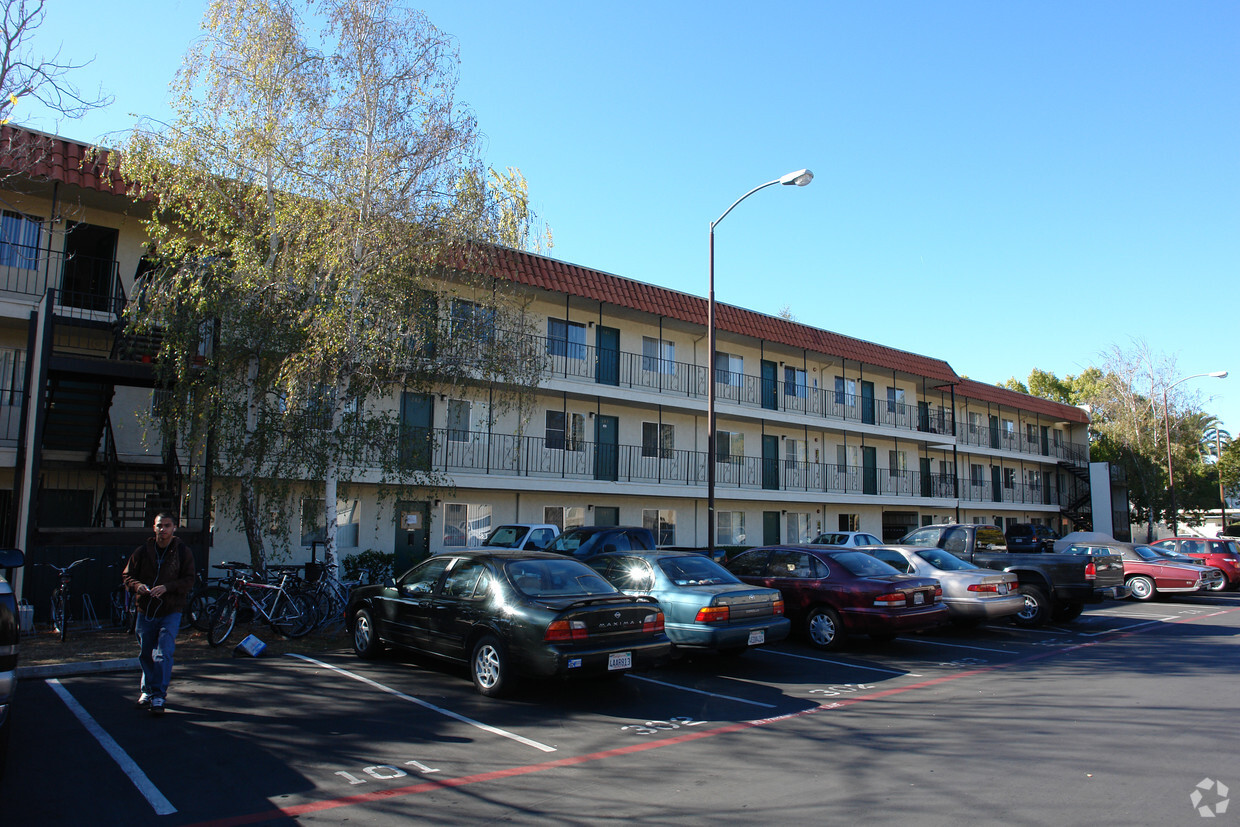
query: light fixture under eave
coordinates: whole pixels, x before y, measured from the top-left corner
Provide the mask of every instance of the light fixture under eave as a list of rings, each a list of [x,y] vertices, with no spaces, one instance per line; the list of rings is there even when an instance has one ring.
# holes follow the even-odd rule
[[[813,173],[808,169],[802,169],[797,171],[786,174],[779,179],[779,183],[785,185],[806,186],[813,180]]]

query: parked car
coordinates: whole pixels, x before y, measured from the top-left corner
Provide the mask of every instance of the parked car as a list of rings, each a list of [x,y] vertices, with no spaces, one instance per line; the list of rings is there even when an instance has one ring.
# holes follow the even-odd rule
[[[542,550],[559,536],[561,530],[554,524],[505,524],[494,529],[482,543],[483,548],[501,548],[527,550]]]
[[[643,552],[614,552],[593,557],[588,564],[624,593],[634,596],[647,595],[656,599],[664,612],[666,633],[675,647],[712,649],[727,654],[740,654],[752,647],[780,641],[788,636],[791,622],[783,616],[784,602],[779,590],[746,585],[717,563],[703,555],[690,552],[647,551]]]
[[[766,546],[739,554],[727,566],[742,582],[778,589],[784,595],[785,611],[793,625],[803,631],[812,645],[822,649],[836,649],[850,635],[865,634],[883,642],[899,635],[936,627],[948,621],[948,610],[941,604],[942,590],[935,579],[903,574],[861,550],[810,545]]]
[[[20,627],[19,613],[13,591],[7,578],[12,569],[20,567],[24,564],[24,555],[19,549],[0,549],[0,778],[3,777],[11,731],[12,705],[16,687],[16,669],[18,660]]]
[[[1043,552],[1052,552],[1057,535],[1047,526],[1041,524],[1021,523],[1008,525],[1004,532],[1008,550],[1014,552],[1022,551]]]
[[[815,545],[848,546],[862,546],[881,545],[880,539],[870,533],[849,531],[837,531],[835,532],[824,532],[820,534],[811,542]]]
[[[1190,557],[1182,556],[1174,560],[1148,547],[1117,540],[1107,534],[1095,532],[1074,532],[1065,536],[1061,553],[1082,554],[1120,554],[1124,563],[1125,584],[1133,599],[1145,601],[1155,598],[1159,592],[1174,593],[1193,592],[1210,587],[1217,581],[1223,579],[1221,573]]]
[[[869,553],[902,573],[931,577],[938,580],[943,590],[942,601],[954,623],[969,625],[1014,616],[1024,608],[1024,596],[1018,593],[1018,580],[1015,574],[984,569],[937,548],[919,548],[908,546],[883,546],[865,549]]]
[[[654,550],[657,545],[653,532],[648,528],[633,526],[580,526],[568,530],[546,547],[546,551],[571,556],[584,561],[598,554],[619,551],[644,550]]]
[[[577,560],[537,551],[473,550],[432,557],[395,580],[353,590],[346,608],[346,622],[358,657],[375,658],[387,644],[467,663],[474,685],[482,695],[495,696],[508,692],[518,675],[549,677],[617,674],[654,667],[669,658],[671,645],[664,630],[664,614],[653,598],[625,596],[594,571]]]
[[[1152,548],[1172,551],[1198,559],[1222,572],[1225,579],[1223,584],[1214,588],[1215,591],[1240,588],[1240,554],[1235,553],[1229,541],[1194,537],[1175,537],[1160,540],[1150,544]]]

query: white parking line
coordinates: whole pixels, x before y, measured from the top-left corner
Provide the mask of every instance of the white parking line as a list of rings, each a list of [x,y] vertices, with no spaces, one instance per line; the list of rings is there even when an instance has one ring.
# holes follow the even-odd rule
[[[944,641],[919,637],[902,637],[899,641],[909,643],[921,643],[931,645],[972,650],[1004,654],[1016,654],[1010,650],[1005,650],[950,643]]]
[[[775,705],[758,702],[721,694],[704,691],[669,682],[662,681],[635,674],[628,674],[626,678],[643,681],[684,691],[716,698],[773,709]]]
[[[110,757],[116,762],[138,790],[146,799],[158,815],[169,815],[177,812],[176,808],[161,793],[132,759],[63,686],[58,679],[50,678],[44,682],[56,693],[92,736],[94,736]]]
[[[822,663],[827,663],[871,671],[897,675],[905,675],[919,678],[921,674],[898,670],[893,670],[822,658],[799,655],[774,649],[758,648],[754,650],[762,654],[778,655]]]
[[[298,658],[346,676],[399,698],[410,702],[429,710],[480,729],[518,742],[545,752],[554,752],[555,748],[502,729],[496,728],[406,694],[365,677],[305,655],[294,653],[286,653],[291,657]]]
[[[1108,629],[1095,632],[1084,632],[1080,633],[1080,637],[1090,637],[1107,635],[1119,632],[1126,632],[1142,628],[1163,624],[1178,619],[1173,617],[1171,618],[1163,618],[1147,622],[1134,625]]]

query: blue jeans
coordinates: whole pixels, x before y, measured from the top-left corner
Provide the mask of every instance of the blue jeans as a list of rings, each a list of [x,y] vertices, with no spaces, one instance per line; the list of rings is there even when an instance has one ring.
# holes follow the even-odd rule
[[[136,632],[140,647],[139,660],[142,672],[140,691],[152,697],[165,698],[171,677],[176,636],[180,627],[181,613],[175,612],[163,617],[148,618],[142,614],[137,615]]]

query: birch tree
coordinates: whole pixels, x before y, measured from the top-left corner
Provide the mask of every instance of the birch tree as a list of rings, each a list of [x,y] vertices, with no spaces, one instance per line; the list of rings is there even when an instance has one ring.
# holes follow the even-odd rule
[[[325,501],[326,563],[336,562],[336,505],[344,487],[361,479],[433,486],[439,480],[414,461],[391,404],[393,389],[428,390],[459,382],[531,387],[540,365],[530,357],[520,303],[488,271],[489,244],[532,245],[538,220],[529,210],[524,178],[515,169],[498,174],[481,163],[476,119],[455,97],[457,57],[453,43],[422,15],[387,0],[315,0],[304,16],[284,0],[214,0],[204,20],[205,37],[189,52],[175,85],[179,102],[173,123],[143,125],[121,152],[121,173],[134,183],[134,195],[152,203],[153,270],[131,312],[133,328],[160,331],[160,376],[172,388],[160,424],[200,447],[214,434],[218,474],[237,481],[216,507],[236,516],[245,529],[253,564],[265,564],[265,525],[289,522],[303,480],[313,481]],[[444,310],[455,299],[479,310],[486,322],[445,337]],[[211,343],[205,369],[192,357]]]

